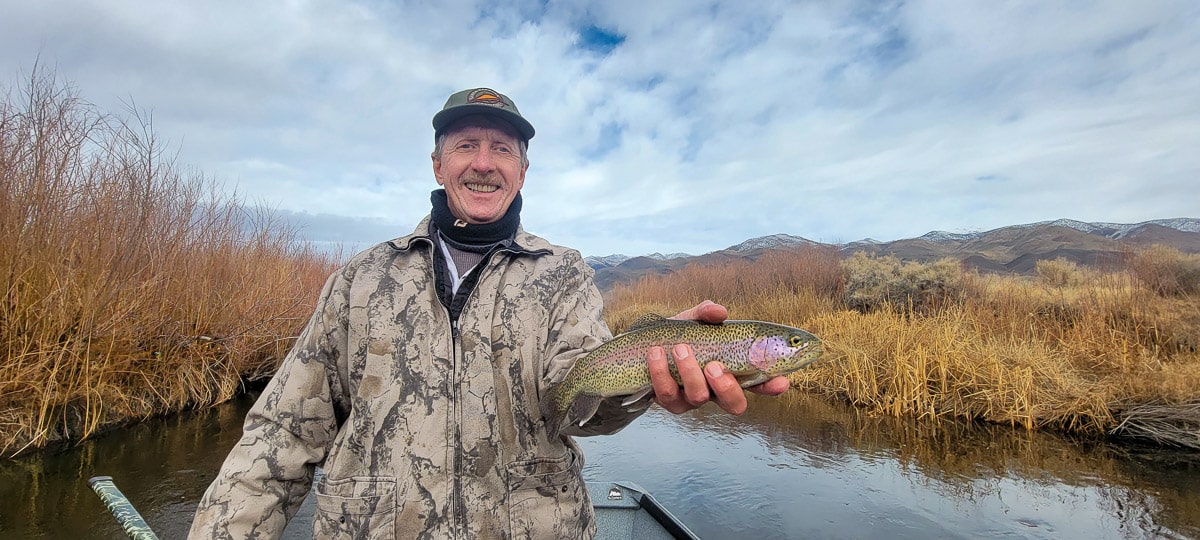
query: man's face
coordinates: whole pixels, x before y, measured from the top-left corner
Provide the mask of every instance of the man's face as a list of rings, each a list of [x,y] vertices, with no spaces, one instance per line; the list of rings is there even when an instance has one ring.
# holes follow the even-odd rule
[[[485,116],[474,115],[463,118],[447,128],[441,151],[432,154],[433,168],[438,184],[444,186],[448,195],[449,207],[454,216],[472,224],[492,223],[503,217],[522,186],[527,166],[521,153],[517,133],[507,123]]]

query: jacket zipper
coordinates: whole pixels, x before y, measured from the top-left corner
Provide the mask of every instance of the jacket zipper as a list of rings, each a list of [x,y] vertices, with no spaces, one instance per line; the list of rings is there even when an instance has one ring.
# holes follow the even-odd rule
[[[447,312],[451,325],[452,369],[452,382],[451,399],[454,424],[453,428],[454,438],[453,444],[452,485],[451,499],[452,511],[451,530],[454,538],[465,537],[466,519],[466,505],[463,499],[462,485],[463,467],[462,414],[461,378],[465,375],[464,356],[461,345],[461,335],[460,318],[477,290],[478,282],[469,290],[457,317],[451,315],[448,308]],[[491,259],[490,254],[477,264],[486,265]],[[487,268],[477,266],[477,270],[482,274]]]
[[[457,318],[451,318],[452,382],[451,397],[454,441],[452,445],[453,449],[451,489],[451,532],[453,538],[460,538],[465,533],[459,525],[465,525],[465,506],[462,501],[463,496],[461,483],[462,471],[461,397],[460,392],[460,333],[459,322]]]
[[[438,301],[446,314],[451,329],[450,344],[451,353],[450,357],[451,363],[449,399],[451,404],[450,416],[452,424],[453,439],[451,443],[453,455],[450,461],[451,473],[450,484],[451,490],[447,507],[451,538],[460,538],[465,532],[460,524],[465,524],[464,506],[461,502],[462,497],[461,476],[462,465],[461,438],[461,411],[459,391],[460,353],[460,327],[458,318],[453,313],[451,307]],[[425,239],[431,244],[430,263],[431,267],[437,266],[437,256],[433,252],[440,248],[432,239]],[[436,277],[437,272],[435,269],[435,290],[440,290]],[[453,294],[449,301],[452,305],[454,301]]]
[[[461,335],[459,318],[478,288],[478,284],[483,281],[483,275],[494,256],[501,252],[512,254],[526,253],[534,255],[548,253],[548,250],[526,251],[519,251],[504,246],[486,254],[476,267],[479,273],[473,286],[468,290],[458,317],[454,316],[449,306],[442,305],[449,319],[451,330],[451,377],[452,385],[451,396],[454,439],[453,444],[452,474],[449,512],[452,538],[460,538],[465,532],[465,504],[463,500],[462,487],[463,452],[462,451],[460,377]],[[434,250],[439,248],[432,239],[426,239]],[[431,253],[430,265],[436,265],[436,255]],[[455,302],[452,295],[451,303]]]

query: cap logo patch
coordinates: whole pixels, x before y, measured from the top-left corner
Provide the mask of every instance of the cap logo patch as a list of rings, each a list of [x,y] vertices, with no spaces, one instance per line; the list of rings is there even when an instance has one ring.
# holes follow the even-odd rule
[[[479,88],[474,90],[467,96],[467,104],[482,104],[503,107],[507,107],[497,91],[486,88]]]

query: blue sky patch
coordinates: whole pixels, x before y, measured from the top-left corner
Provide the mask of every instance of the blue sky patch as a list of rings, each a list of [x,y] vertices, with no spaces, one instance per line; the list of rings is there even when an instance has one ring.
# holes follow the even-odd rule
[[[583,49],[601,55],[608,55],[625,41],[625,36],[590,24],[579,30],[580,41],[578,42],[578,46]]]

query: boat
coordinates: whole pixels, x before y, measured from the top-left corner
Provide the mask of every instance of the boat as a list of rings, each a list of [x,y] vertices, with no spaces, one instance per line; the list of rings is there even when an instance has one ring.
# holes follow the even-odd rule
[[[646,490],[633,482],[600,482],[588,481],[587,488],[595,510],[597,540],[699,540],[694,533]],[[154,540],[158,538],[129,501],[108,476],[97,476],[87,481],[132,540]]]
[[[681,521],[670,512],[647,491],[633,482],[598,482],[588,481],[587,485],[596,515],[597,540],[640,539],[652,540],[669,539],[698,540],[697,536]]]

